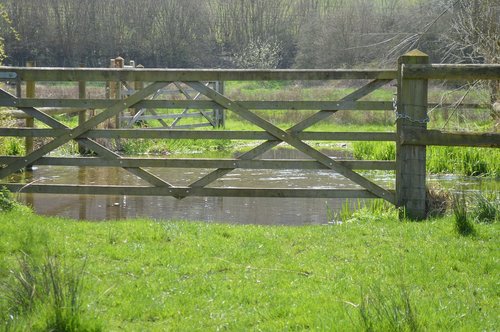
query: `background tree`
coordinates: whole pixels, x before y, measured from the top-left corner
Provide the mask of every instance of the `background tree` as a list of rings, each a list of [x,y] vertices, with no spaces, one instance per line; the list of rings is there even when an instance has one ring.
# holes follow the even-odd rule
[[[8,35],[12,35],[16,37],[18,36],[16,31],[12,28],[12,22],[3,4],[0,4],[0,65],[2,62],[7,56],[5,52],[5,40],[4,38]]]
[[[483,63],[491,63],[496,64],[500,63],[500,0],[458,0],[449,4],[450,8],[450,28],[449,32],[443,35],[443,43],[447,48],[445,59],[455,62]],[[498,81],[490,81],[490,94],[491,106],[500,100],[500,90]],[[492,106],[492,116],[498,121],[500,121],[500,115],[496,109]]]
[[[217,67],[248,66],[241,61],[245,54],[258,58],[258,52],[273,50],[273,59],[278,59],[277,68],[304,67],[327,68],[393,64],[400,55],[413,48],[418,48],[430,55],[432,61],[477,62],[498,62],[499,47],[498,42],[499,0],[230,0],[36,0],[2,0],[2,4],[20,38],[12,34],[2,34],[9,57],[5,62],[14,65],[24,65],[27,60],[35,60],[42,66],[73,66],[83,63],[89,66],[108,66],[110,59],[119,55],[127,59],[133,59],[149,67]],[[0,26],[6,32],[5,15]]]

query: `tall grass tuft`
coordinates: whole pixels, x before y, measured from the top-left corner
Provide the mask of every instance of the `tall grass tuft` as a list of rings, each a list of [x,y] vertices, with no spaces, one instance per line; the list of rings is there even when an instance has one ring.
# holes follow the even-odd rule
[[[462,236],[467,236],[475,234],[475,229],[473,225],[468,218],[467,207],[466,199],[463,193],[460,195],[453,195],[453,209],[455,224],[455,229],[458,234]]]
[[[488,197],[479,193],[475,195],[474,200],[473,206],[471,210],[471,215],[473,220],[478,223],[492,223],[500,221],[500,196],[496,196]]]
[[[57,256],[47,254],[44,262],[39,262],[23,252],[18,259],[18,268],[11,271],[11,277],[1,285],[4,301],[8,305],[3,315],[7,314],[11,326],[19,327],[24,322],[26,330],[35,329],[50,331],[88,331],[101,330],[94,323],[88,324],[83,319],[82,298],[85,261],[79,269],[66,267]]]
[[[400,294],[385,294],[378,288],[373,288],[367,293],[362,292],[361,297],[361,302],[358,306],[358,318],[360,330],[369,331],[418,331],[423,330],[419,321],[417,312],[406,289],[402,287],[398,292]]]

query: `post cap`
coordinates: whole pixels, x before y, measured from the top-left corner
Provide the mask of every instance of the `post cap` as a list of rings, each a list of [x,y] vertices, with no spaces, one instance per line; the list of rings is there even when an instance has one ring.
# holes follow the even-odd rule
[[[412,50],[403,55],[403,56],[420,57],[428,57],[428,54],[425,53],[417,49],[413,49],[415,50]]]

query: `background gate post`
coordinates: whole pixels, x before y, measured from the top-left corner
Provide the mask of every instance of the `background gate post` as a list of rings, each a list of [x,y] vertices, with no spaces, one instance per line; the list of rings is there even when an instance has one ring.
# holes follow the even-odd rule
[[[26,98],[35,98],[35,93],[36,85],[35,81],[26,81]],[[34,151],[34,141],[33,137],[25,137],[25,151],[27,155]],[[34,117],[27,117],[25,121],[26,121],[26,128],[35,128]],[[29,61],[26,63],[26,67],[36,67],[36,63],[33,61]],[[25,169],[30,172],[33,168],[32,165],[28,165]]]
[[[225,127],[225,109],[221,107],[214,109],[216,127],[218,128]],[[216,81],[215,84],[215,89],[219,94],[224,95],[225,93],[225,82],[223,81]]]
[[[400,217],[405,217],[412,220],[421,220],[426,218],[426,145],[406,145],[402,144],[402,139],[405,135],[405,131],[410,130],[426,130],[428,119],[427,109],[428,99],[428,79],[404,79],[404,66],[410,64],[429,64],[429,59],[428,55],[418,50],[414,50],[402,56],[401,56],[398,62],[398,92],[396,116],[397,128],[396,167],[396,204],[401,210]]]
[[[86,89],[86,81],[80,81],[78,83],[79,99],[86,99],[87,90]],[[82,125],[86,120],[86,116],[87,110],[83,110],[78,112],[78,125]],[[88,153],[88,152],[85,146],[81,144],[78,144],[78,148],[80,155],[84,155]],[[80,68],[82,68],[85,66],[81,63]]]

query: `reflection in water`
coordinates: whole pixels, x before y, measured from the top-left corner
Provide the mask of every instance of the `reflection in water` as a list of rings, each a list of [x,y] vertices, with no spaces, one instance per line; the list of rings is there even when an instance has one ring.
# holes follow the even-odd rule
[[[335,212],[340,210],[346,199],[248,198],[214,197],[190,197],[180,200],[171,197],[131,196],[58,195],[41,194],[21,194],[20,199],[34,208],[37,213],[45,215],[63,216],[83,220],[110,220],[140,218],[146,218],[158,220],[188,220],[250,224],[284,224],[288,225],[321,224],[327,223],[327,208]],[[246,170],[238,169],[215,182],[212,186],[216,187],[301,188],[359,188],[357,185],[333,172],[325,170]],[[77,184],[147,185],[144,181],[121,169],[116,168],[62,167],[53,166],[47,167],[42,166],[18,176],[17,181],[58,184]],[[499,182],[494,179],[478,179],[453,176],[430,176],[429,184],[438,184],[446,189],[458,191],[465,190],[499,191]],[[208,170],[188,169],[151,169],[151,171],[175,185],[187,185],[210,171]],[[394,188],[394,174],[386,172],[372,172],[368,177],[381,186],[390,189]],[[272,155],[264,158],[290,158],[290,155]],[[352,199],[351,204],[356,207],[357,202]]]
[[[34,207],[38,214],[62,216],[90,220],[115,220],[119,219],[144,218],[159,220],[187,220],[249,224],[284,224],[293,225],[326,223],[326,203],[332,210],[340,209],[341,200],[297,199],[239,198],[215,197],[193,197],[180,200],[168,197],[108,196],[67,196],[62,199],[55,195],[37,195]]]

